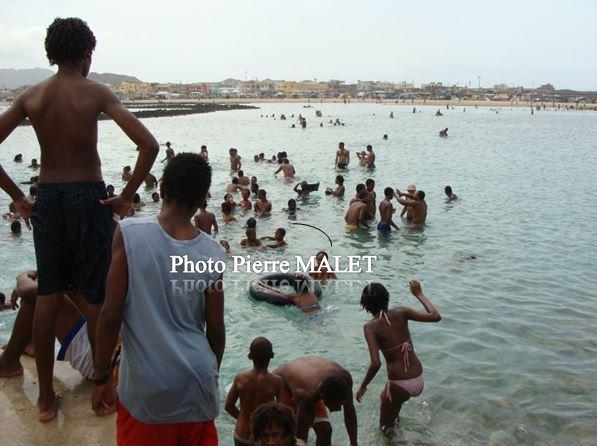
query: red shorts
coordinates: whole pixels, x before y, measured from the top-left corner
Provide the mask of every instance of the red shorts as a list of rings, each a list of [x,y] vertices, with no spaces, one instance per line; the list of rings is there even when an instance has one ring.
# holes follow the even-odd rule
[[[313,423],[314,424],[321,422],[329,422],[327,410],[323,400],[319,400],[316,405],[315,410],[315,417]],[[286,387],[283,393],[280,403],[281,403],[291,408],[296,415],[298,407],[297,406],[293,398],[292,393],[288,387]]]
[[[217,431],[213,421],[181,423],[159,424],[149,424],[137,420],[117,401],[117,414],[116,427],[117,445],[122,446],[161,446],[165,445],[188,446],[218,446],[218,441]]]

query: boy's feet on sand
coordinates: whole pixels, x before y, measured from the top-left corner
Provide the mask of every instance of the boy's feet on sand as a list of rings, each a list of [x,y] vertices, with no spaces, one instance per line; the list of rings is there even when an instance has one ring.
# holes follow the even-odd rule
[[[53,420],[57,417],[59,405],[61,400],[61,396],[55,395],[54,396],[51,403],[43,406],[42,410],[42,405],[38,399],[39,415],[39,422],[49,422]]]
[[[16,362],[11,364],[6,364],[0,363],[0,378],[10,378],[17,377],[23,375],[24,371],[23,367],[20,362]]]

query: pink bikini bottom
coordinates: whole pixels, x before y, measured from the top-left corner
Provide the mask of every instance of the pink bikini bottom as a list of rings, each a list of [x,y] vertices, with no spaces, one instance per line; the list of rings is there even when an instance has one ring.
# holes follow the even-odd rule
[[[423,391],[424,383],[423,375],[422,374],[417,377],[405,380],[388,380],[384,389],[384,395],[391,403],[392,399],[390,385],[391,384],[395,384],[399,386],[409,393],[411,397],[415,397],[420,395]]]

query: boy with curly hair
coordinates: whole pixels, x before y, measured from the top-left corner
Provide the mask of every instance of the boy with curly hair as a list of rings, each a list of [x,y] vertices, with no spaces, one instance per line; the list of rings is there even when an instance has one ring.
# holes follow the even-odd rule
[[[87,319],[89,340],[93,347],[96,322],[105,292],[105,282],[110,260],[114,212],[122,217],[129,214],[134,194],[149,172],[160,147],[151,134],[106,86],[87,79],[96,42],[95,37],[85,22],[78,18],[56,18],[46,31],[45,48],[50,65],[59,65],[57,74],[25,91],[0,118],[0,144],[27,117],[36,132],[41,151],[41,168],[35,201],[26,195],[0,166],[0,187],[11,197],[29,229],[32,223],[37,263],[39,295],[35,311],[33,333],[39,382],[39,420],[45,422],[52,420],[57,416],[57,400],[52,386],[54,342],[54,325],[58,312],[60,299],[66,290],[74,289],[76,303]],[[98,118],[101,113],[109,115],[140,149],[132,177],[120,195],[107,199],[97,147]]]

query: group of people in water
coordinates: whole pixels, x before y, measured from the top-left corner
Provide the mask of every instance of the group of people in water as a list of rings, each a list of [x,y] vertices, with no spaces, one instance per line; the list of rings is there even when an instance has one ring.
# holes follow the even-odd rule
[[[25,91],[0,118],[6,137],[27,117],[31,121],[40,145],[42,162],[34,196],[25,194],[4,169],[0,168],[0,187],[12,198],[11,218],[19,217],[33,233],[36,267],[19,274],[8,304],[4,295],[1,308],[18,310],[10,340],[0,355],[0,378],[23,376],[22,354],[34,354],[39,388],[38,421],[49,422],[57,417],[60,401],[53,388],[54,344],[57,338],[61,346],[57,359],[67,361],[93,384],[90,407],[100,417],[116,412],[116,440],[119,445],[219,444],[214,421],[219,412],[218,375],[226,347],[223,272],[211,268],[193,274],[193,286],[188,286],[189,274],[171,267],[173,257],[184,257],[189,263],[224,262],[230,243],[209,236],[219,228],[214,214],[206,211],[213,174],[206,145],[196,153],[176,153],[168,141],[161,180],[149,173],[160,151],[156,139],[106,86],[87,80],[96,39],[85,22],[76,18],[56,18],[47,30],[46,51],[50,63],[59,65],[57,74]],[[269,340],[259,336],[248,345],[252,368],[235,376],[224,407],[236,421],[234,444],[278,446],[306,442],[311,428],[315,431],[318,445],[331,445],[332,430],[327,413],[342,410],[350,445],[357,446],[358,424],[353,393],[353,376],[346,368],[327,358],[315,356],[299,357],[268,371],[275,349]],[[363,327],[371,363],[356,393],[356,401],[362,401],[384,358],[387,365],[387,381],[381,394],[380,427],[389,434],[397,424],[402,404],[423,391],[423,371],[414,349],[407,322],[437,322],[442,318],[415,279],[409,289],[425,311],[403,306],[391,308],[389,291],[380,283],[365,284],[360,297],[361,306],[372,317]],[[138,148],[135,168],[123,168],[123,188],[118,194],[103,182],[97,143],[97,120],[100,112],[109,115]],[[246,177],[237,148],[228,151],[232,178],[221,206],[223,223],[235,222],[234,209],[253,210],[257,216],[272,212],[272,204],[255,177]],[[397,227],[392,220],[394,198],[404,207],[403,214],[414,225],[424,225],[427,212],[425,193],[410,185],[405,192],[387,187],[379,207],[381,234]],[[345,218],[347,228],[365,227],[376,212],[375,181],[371,179],[357,186]],[[248,218],[241,246],[273,248],[285,247],[285,228],[277,228],[272,236],[257,238],[255,218]],[[280,294],[306,313],[318,310],[303,276],[294,277],[297,293]],[[157,216],[139,216],[144,207],[137,191],[144,183],[152,192],[152,200],[162,205]],[[292,179],[296,172],[284,151],[271,158],[286,179]],[[324,268],[325,251],[317,254],[319,268],[309,280],[334,281],[335,275]],[[340,142],[333,165],[341,172],[349,166],[350,151]],[[358,158],[365,168],[375,169],[375,153],[370,145]],[[337,174],[334,187],[325,190],[332,197],[344,196],[344,176]],[[299,183],[294,190],[301,197],[317,190],[318,184]],[[290,214],[300,210],[292,198],[284,211]],[[446,193],[451,201],[457,198],[447,186]],[[260,153],[254,161],[270,162]],[[240,192],[242,199],[236,204],[234,194]]]

